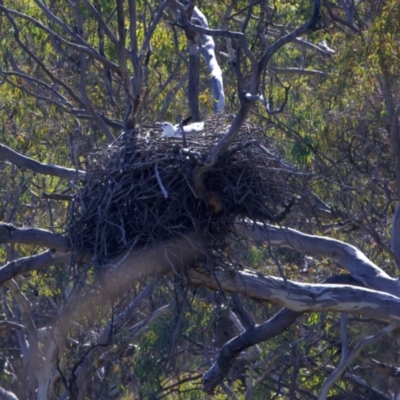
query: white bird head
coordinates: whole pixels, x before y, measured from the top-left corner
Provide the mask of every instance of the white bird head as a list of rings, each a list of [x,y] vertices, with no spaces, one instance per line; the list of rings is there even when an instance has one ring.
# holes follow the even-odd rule
[[[172,124],[168,122],[162,122],[157,124],[163,129],[162,137],[172,137],[176,135],[176,130]]]

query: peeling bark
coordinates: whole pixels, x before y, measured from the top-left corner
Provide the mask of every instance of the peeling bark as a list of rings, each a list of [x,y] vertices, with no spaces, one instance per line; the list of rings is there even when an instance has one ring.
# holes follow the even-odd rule
[[[366,287],[398,296],[400,295],[400,282],[396,279],[391,277],[371,261],[359,250],[350,244],[329,238],[305,234],[290,228],[282,228],[260,223],[255,224],[243,222],[244,223],[237,222],[236,227],[237,231],[242,235],[258,242],[265,242],[271,245],[279,245],[293,248],[300,252],[308,255],[328,258],[338,263],[344,268],[351,272],[352,276]]]
[[[238,293],[260,301],[264,301],[282,306],[296,312],[319,312],[328,311],[353,313],[358,314],[381,321],[400,326],[400,298],[386,293],[353,286],[347,286],[299,283],[274,277],[248,271],[224,270],[217,270],[211,275],[204,269],[190,269],[188,273],[189,283],[195,286],[207,287],[213,290],[219,290],[219,286],[227,293]]]

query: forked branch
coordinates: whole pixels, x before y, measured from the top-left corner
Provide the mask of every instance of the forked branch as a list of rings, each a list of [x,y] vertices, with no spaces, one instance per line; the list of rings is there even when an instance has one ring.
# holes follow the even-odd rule
[[[315,30],[320,19],[320,0],[314,0],[314,5],[312,17],[303,25],[275,41],[264,53],[261,59],[257,62],[252,61],[253,67],[252,76],[248,85],[249,94],[243,93],[238,93],[241,104],[238,112],[227,133],[215,146],[207,158],[205,164],[196,171],[194,179],[195,189],[200,198],[204,198],[206,190],[203,180],[204,174],[215,166],[220,156],[229,146],[234,141],[254,104],[259,93],[260,80],[268,63],[274,54],[286,44],[294,40],[299,36]],[[247,44],[243,43],[240,46],[238,43],[238,56],[240,56],[242,46]],[[238,87],[244,87],[243,83],[239,82]],[[232,37],[232,33],[230,33],[228,36]],[[236,67],[240,70],[240,66]]]

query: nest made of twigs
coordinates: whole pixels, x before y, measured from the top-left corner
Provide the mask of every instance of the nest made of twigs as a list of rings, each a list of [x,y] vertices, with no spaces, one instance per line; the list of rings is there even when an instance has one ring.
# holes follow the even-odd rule
[[[160,138],[160,132],[146,131],[132,137],[123,136],[105,150],[92,155],[91,165],[69,210],[68,227],[71,244],[78,253],[90,253],[97,265],[102,265],[125,252],[128,248],[139,249],[155,246],[161,242],[193,232],[197,232],[212,238],[213,248],[225,245],[233,223],[237,216],[245,217],[255,220],[268,220],[273,221],[282,216],[288,196],[286,185],[287,172],[282,170],[282,165],[266,148],[265,131],[253,125],[246,123],[237,139],[219,159],[216,165],[203,176],[206,192],[202,199],[195,191],[193,182],[195,170],[202,165],[214,146],[223,136],[229,126],[223,119],[206,125],[206,130],[201,134],[187,138],[187,146],[183,145],[183,139]]]

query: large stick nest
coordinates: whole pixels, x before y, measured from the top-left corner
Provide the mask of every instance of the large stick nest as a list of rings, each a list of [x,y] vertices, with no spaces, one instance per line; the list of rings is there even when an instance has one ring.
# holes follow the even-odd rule
[[[161,138],[160,132],[149,131],[141,132],[133,138],[123,136],[105,150],[92,155],[90,168],[70,208],[68,223],[69,237],[76,253],[90,253],[97,265],[102,265],[124,253],[128,248],[139,249],[152,247],[169,239],[197,232],[209,238],[214,250],[225,246],[234,221],[238,216],[256,220],[275,221],[284,217],[290,207],[286,206],[288,195],[286,187],[287,172],[282,170],[282,163],[267,150],[268,144],[263,130],[249,123],[242,127],[239,137],[220,158],[216,165],[203,176],[206,192],[200,199],[194,188],[194,173],[203,163],[217,142],[222,138],[229,126],[222,118],[206,123],[206,130],[195,137],[188,137],[186,147],[182,139]]]

